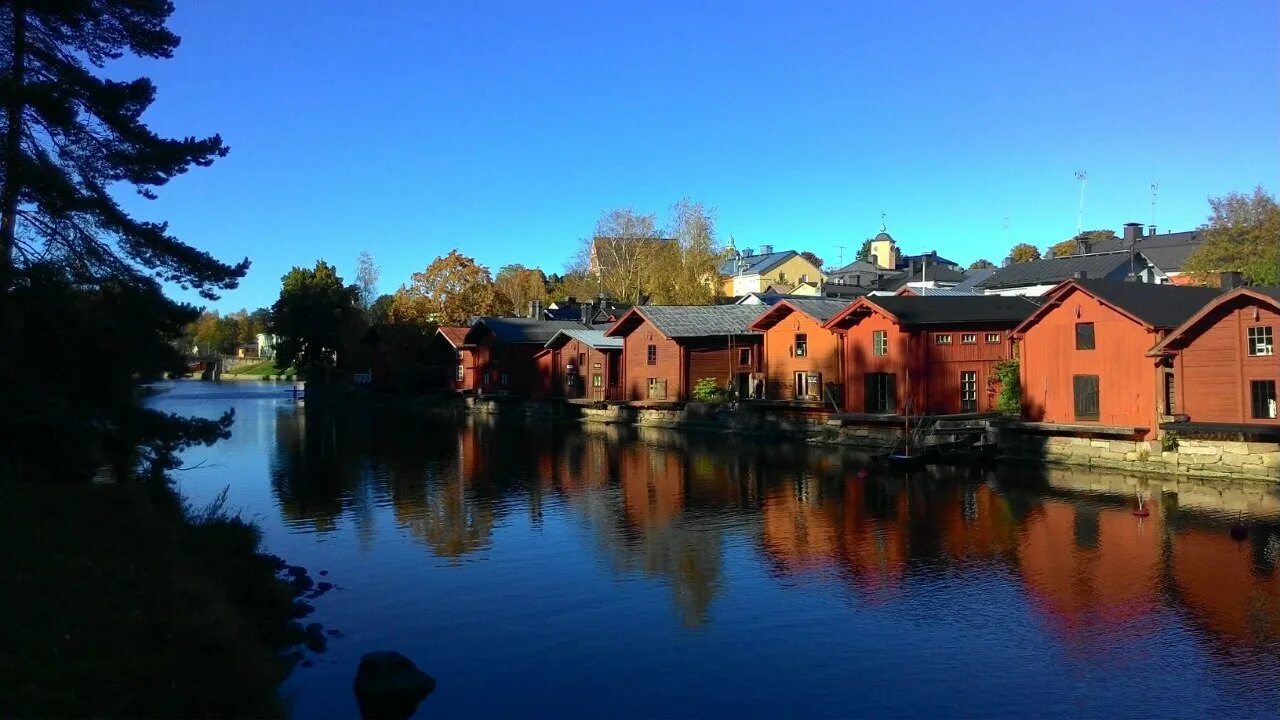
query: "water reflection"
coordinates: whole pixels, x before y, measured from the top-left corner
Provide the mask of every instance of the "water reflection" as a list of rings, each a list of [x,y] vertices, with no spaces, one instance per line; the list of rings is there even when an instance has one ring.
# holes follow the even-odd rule
[[[1011,711],[1026,693],[1058,692],[1073,681],[1149,684],[1155,667],[1184,668],[1170,677],[1208,712],[1225,708],[1215,697],[1230,697],[1250,711],[1276,707],[1280,692],[1262,679],[1280,674],[1280,492],[1274,487],[1150,480],[1057,470],[1041,473],[931,469],[907,474],[880,473],[837,449],[609,426],[567,429],[475,417],[455,425],[384,412],[308,413],[283,403],[257,416],[273,433],[242,431],[220,452],[266,455],[271,502],[290,537],[354,540],[353,569],[363,557],[379,557],[382,564],[367,571],[400,606],[425,593],[433,606],[455,602],[454,617],[473,603],[509,655],[518,628],[548,626],[548,636],[529,641],[528,672],[547,652],[565,662],[598,635],[630,632],[626,626],[591,627],[601,613],[620,612],[635,629],[628,650],[655,663],[673,653],[714,658],[722,645],[701,649],[684,635],[652,640],[665,619],[693,637],[818,652],[823,634],[845,634],[830,676],[809,677],[802,694],[849,681],[838,669],[873,662],[856,648],[879,643],[878,664],[911,657],[943,658],[937,668],[911,671],[959,698],[969,691],[946,685],[948,677],[976,681],[953,668],[971,651],[978,665],[1010,644],[1028,653],[1020,668],[988,668],[982,672],[1038,678],[1022,689],[1004,687]],[[983,638],[949,652],[945,633],[980,631]],[[434,558],[444,573],[424,591],[421,558]],[[1227,528],[1242,517],[1250,528],[1248,541],[1234,542]],[[1150,494],[1150,518],[1131,514],[1138,491]],[[380,553],[377,548],[403,540],[417,558]],[[1168,712],[1190,712],[1189,697],[1169,696]],[[647,615],[651,594],[661,598],[659,616]],[[1104,680],[1084,667],[1120,673]],[[1106,705],[1077,705],[1083,715]]]

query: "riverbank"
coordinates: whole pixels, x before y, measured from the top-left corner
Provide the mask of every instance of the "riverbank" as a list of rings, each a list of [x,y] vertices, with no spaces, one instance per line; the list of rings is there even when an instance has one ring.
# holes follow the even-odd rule
[[[0,482],[0,506],[6,510],[0,533],[0,628],[0,717],[282,717],[286,713],[277,689],[290,670],[283,656],[295,596],[290,586],[278,578],[278,560],[258,553],[259,534],[251,525],[217,512],[184,514],[170,495],[154,497],[138,484],[40,484]]]

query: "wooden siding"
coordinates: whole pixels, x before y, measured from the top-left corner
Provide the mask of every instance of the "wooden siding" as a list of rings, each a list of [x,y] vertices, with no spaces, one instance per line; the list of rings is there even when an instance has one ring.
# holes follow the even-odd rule
[[[480,393],[530,397],[545,397],[549,390],[545,373],[548,366],[545,361],[540,363],[538,356],[545,351],[541,344],[533,343],[505,344],[496,342],[492,334],[486,333],[477,339],[473,353],[475,361],[474,372],[477,378],[476,386]],[[501,382],[506,373],[506,383]]]
[[[823,383],[841,384],[838,335],[822,327],[822,323],[800,312],[793,311],[766,331],[763,336],[763,370],[766,381],[765,399],[792,401],[796,400],[795,385],[796,372],[821,373]],[[807,354],[801,358],[794,354],[795,334],[805,334],[807,338]]]
[[[664,379],[667,383],[667,401],[676,401],[682,396],[682,349],[674,340],[666,339],[648,320],[644,320],[625,337],[622,364],[623,399],[630,401],[648,401],[648,378]],[[656,365],[647,365],[647,348],[650,344],[657,348]]]
[[[718,337],[692,339],[680,342],[684,348],[687,367],[681,400],[690,400],[688,395],[698,380],[705,378],[713,378],[719,387],[726,388],[741,374],[749,375],[757,372],[760,364],[761,338],[757,336],[728,338]],[[749,349],[750,356],[748,364],[741,364],[740,352]]]
[[[1078,289],[1072,289],[1063,296],[1061,304],[1053,308],[1027,329],[1023,336],[1021,370],[1025,416],[1030,420],[1055,423],[1088,424],[1075,418],[1073,375],[1096,375],[1099,379],[1099,415],[1096,424],[1150,429],[1147,437],[1153,437],[1158,424],[1159,398],[1157,391],[1160,373],[1157,360],[1145,354],[1161,339],[1159,335]],[[1075,325],[1081,322],[1094,322],[1096,346],[1094,350],[1075,350]]]
[[[548,352],[551,357],[547,383],[551,397],[584,398],[599,401],[608,399],[608,392],[611,383],[609,354],[575,339],[569,341],[559,348]],[[592,380],[595,374],[601,375],[601,387],[593,387]],[[568,369],[572,364],[574,378],[571,384],[568,380]],[[620,353],[620,349],[609,352]],[[585,366],[582,361],[585,354]]]
[[[878,313],[870,313],[846,331],[844,344],[845,348],[844,379],[845,409],[850,412],[863,412],[865,408],[865,376],[872,373],[890,373],[896,375],[897,405],[894,412],[901,412],[907,399],[907,373],[909,369],[912,377],[919,381],[919,362],[918,349],[911,341],[910,333],[904,332],[897,324],[887,317]],[[873,334],[877,331],[883,331],[887,333],[888,350],[886,355],[878,356],[873,353]]]
[[[1244,296],[1226,304],[1200,322],[1174,361],[1176,381],[1176,413],[1188,416],[1191,422],[1280,424],[1280,419],[1258,419],[1252,417],[1250,382],[1254,380],[1274,380],[1280,387],[1280,356],[1248,356],[1247,333],[1250,326],[1271,326],[1273,337],[1280,337],[1280,313],[1254,299]],[[1256,308],[1259,320],[1252,320]]]

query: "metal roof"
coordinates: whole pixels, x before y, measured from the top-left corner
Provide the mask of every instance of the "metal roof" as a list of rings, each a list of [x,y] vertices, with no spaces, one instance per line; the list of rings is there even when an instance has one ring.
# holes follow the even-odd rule
[[[494,335],[499,342],[515,344],[524,343],[536,343],[544,346],[558,331],[575,329],[584,327],[580,322],[547,320],[528,318],[482,317],[475,321],[468,336],[473,337],[478,328],[485,327]]]
[[[905,286],[898,291],[900,291],[904,289],[923,297],[938,296],[947,296],[958,297],[971,296],[979,296],[983,293],[972,289],[966,290],[955,287],[948,288],[926,287],[909,287]]]
[[[1024,320],[1040,307],[1040,299],[1021,296],[991,296],[931,297],[889,296],[867,296],[866,301],[883,309],[907,325],[979,323],[987,322],[1015,324]]]
[[[579,328],[559,330],[544,346],[550,348],[562,346],[571,339],[577,340],[593,348],[600,349],[623,349],[623,339],[619,337],[610,337],[605,335],[605,330],[592,328],[579,327]]]
[[[1074,277],[1078,272],[1085,272],[1087,278],[1110,278],[1119,279],[1128,274],[1132,261],[1128,251],[1113,252],[1045,259],[1007,265],[976,284],[977,288],[990,289],[1039,285],[1051,285]]]
[[[633,309],[650,322],[668,337],[673,338],[759,334],[747,328],[770,306],[766,305],[723,305],[719,306],[639,306]]]
[[[743,265],[741,274],[745,275],[760,274],[790,259],[799,255],[795,250],[762,254],[740,255],[736,257],[732,257],[724,261],[719,268],[719,275],[724,276],[734,276],[739,274],[739,260]]]
[[[791,306],[803,313],[821,322],[825,322],[849,305],[853,301],[843,299],[812,297],[793,297],[785,299],[786,304]]]
[[[977,290],[977,285],[984,280],[988,278],[996,272],[999,268],[991,267],[989,268],[971,269],[964,272],[965,279],[955,285],[953,289],[958,290]]]

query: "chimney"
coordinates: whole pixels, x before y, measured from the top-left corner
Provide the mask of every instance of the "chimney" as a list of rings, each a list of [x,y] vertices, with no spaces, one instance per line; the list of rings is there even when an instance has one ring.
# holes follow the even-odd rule
[[[1130,222],[1124,224],[1123,234],[1123,238],[1126,244],[1131,244],[1143,236],[1143,224],[1135,222]]]
[[[1220,280],[1220,286],[1223,291],[1233,290],[1243,286],[1243,278],[1240,272],[1233,271],[1221,273]]]
[[[750,257],[754,255],[754,251],[750,248],[744,248],[741,253],[742,257]]]
[[[1074,273],[1073,277],[1080,280],[1087,279],[1087,271],[1083,270],[1079,270]]]
[[[1152,224],[1147,226],[1147,236],[1150,237],[1156,235],[1156,229],[1157,231],[1156,225]]]
[[[1082,255],[1091,253],[1093,250],[1093,245],[1091,240],[1082,237],[1077,240],[1077,255]]]
[[[773,246],[768,244],[760,246],[760,254],[764,255],[773,254]]]
[[[528,317],[532,318],[536,317],[538,309],[538,301],[534,300],[530,300],[528,304]]]
[[[589,303],[584,303],[580,306],[581,314],[581,322],[584,326],[589,328],[592,327],[592,323],[594,312],[594,303],[588,302]]]

